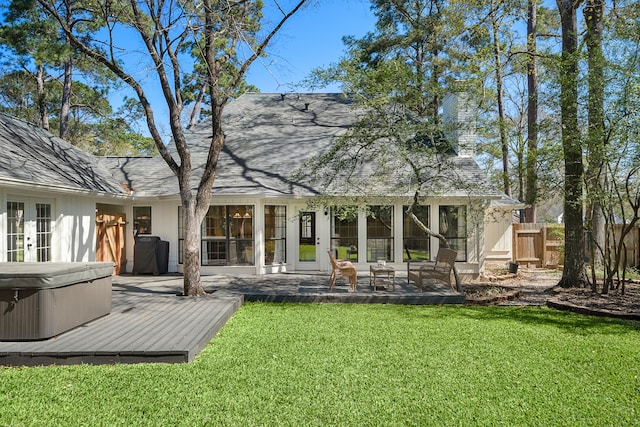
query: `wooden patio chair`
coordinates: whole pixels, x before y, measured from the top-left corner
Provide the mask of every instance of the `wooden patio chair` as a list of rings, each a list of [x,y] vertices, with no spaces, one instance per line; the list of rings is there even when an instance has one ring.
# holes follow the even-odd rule
[[[357,284],[357,272],[356,268],[350,261],[346,260],[336,260],[331,251],[332,250],[327,250],[332,267],[332,271],[329,280],[329,290],[332,290],[336,280],[339,277],[343,277],[348,278],[352,291],[356,292]]]
[[[439,248],[435,262],[425,261],[408,261],[407,266],[408,278],[408,282],[413,281],[420,290],[423,291],[427,281],[432,281],[445,283],[454,289],[451,280],[451,275],[457,255],[457,251],[447,248]]]

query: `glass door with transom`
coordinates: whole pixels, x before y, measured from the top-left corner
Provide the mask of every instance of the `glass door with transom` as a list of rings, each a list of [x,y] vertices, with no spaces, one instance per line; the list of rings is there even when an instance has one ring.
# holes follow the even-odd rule
[[[9,198],[7,202],[7,211],[6,234],[7,238],[6,255],[6,262],[44,262],[51,261],[52,225],[52,203],[38,200]]]
[[[318,230],[317,213],[314,211],[300,211],[298,218],[298,233],[297,270],[319,270],[319,254],[320,242]]]

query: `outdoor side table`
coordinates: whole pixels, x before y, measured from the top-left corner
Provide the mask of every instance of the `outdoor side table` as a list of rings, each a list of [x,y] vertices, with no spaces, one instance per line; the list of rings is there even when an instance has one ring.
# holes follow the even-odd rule
[[[370,265],[370,285],[375,292],[377,285],[376,279],[379,277],[377,276],[386,275],[387,281],[391,280],[394,292],[395,290],[395,271],[393,267],[389,266]]]

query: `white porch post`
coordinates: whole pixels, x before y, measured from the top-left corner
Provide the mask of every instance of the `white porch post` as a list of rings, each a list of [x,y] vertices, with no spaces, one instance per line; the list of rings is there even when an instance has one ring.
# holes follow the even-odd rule
[[[404,205],[401,203],[394,205],[394,222],[393,226],[394,238],[394,258],[391,262],[399,263],[403,263],[404,250],[403,241]]]
[[[254,208],[254,261],[256,269],[256,274],[266,274],[265,261],[265,233],[264,210],[264,200],[256,201]]]
[[[358,209],[358,263],[367,263],[367,224],[366,209],[361,208]]]
[[[440,205],[433,203],[430,206],[430,222],[432,230],[438,233],[440,232],[439,227],[439,209]],[[440,242],[438,238],[431,236],[430,239],[430,245],[431,249],[430,252],[430,256],[431,260],[435,260],[436,255],[440,245]]]

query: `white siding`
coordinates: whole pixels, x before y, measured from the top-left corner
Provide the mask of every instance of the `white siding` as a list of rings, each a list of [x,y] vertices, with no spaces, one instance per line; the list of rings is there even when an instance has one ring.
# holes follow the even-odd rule
[[[2,188],[0,192],[0,261],[6,262],[7,224],[7,200],[20,200],[30,204],[38,202],[51,203],[52,211],[52,225],[51,260],[55,262],[95,261],[95,198],[72,195],[60,195],[52,197],[51,194],[39,191],[27,191],[20,189]]]
[[[6,225],[7,217],[7,199],[5,191],[0,187],[0,262],[7,262],[6,254],[7,248],[6,250],[7,238],[6,234],[7,232],[7,223]]]
[[[54,261],[78,262],[96,260],[96,204],[111,211],[125,213],[127,221],[125,236],[127,260],[126,271],[131,273],[134,261],[133,206],[152,206],[152,234],[169,242],[169,272],[181,272],[181,267],[178,263],[178,200],[159,201],[100,199],[75,195],[59,195],[46,200],[53,200],[54,232],[52,256]],[[229,198],[215,199],[211,204],[224,205],[254,205],[254,230],[255,266],[219,267],[202,266],[202,274],[262,274],[280,271],[297,271],[298,212],[306,209],[306,201],[299,199]],[[467,262],[457,264],[460,273],[478,273],[486,250],[490,256],[501,250],[510,251],[510,234],[504,235],[508,226],[505,219],[499,223],[485,221],[487,237],[485,242],[482,224],[474,230],[473,223],[468,217]],[[287,209],[287,265],[264,265],[264,205],[285,205]],[[319,270],[327,272],[330,268],[325,250],[330,246],[330,216],[324,214],[324,208],[316,210],[319,238],[317,265]],[[403,203],[395,203],[394,207],[394,253],[395,261],[391,263],[399,272],[407,267],[403,262],[402,227]],[[6,209],[7,195],[14,194],[0,189],[0,201],[2,205],[0,212],[0,260],[6,260]],[[437,224],[438,206],[442,204],[456,205],[457,200],[430,200],[433,224]],[[366,247],[366,215],[362,212],[359,219],[359,241],[361,247]],[[360,251],[357,266],[361,272],[367,272],[366,251]],[[45,193],[34,192],[21,196],[44,200]],[[437,251],[438,241],[434,237],[431,242],[434,255]]]
[[[55,213],[56,211],[55,234],[57,243],[54,247],[54,261],[69,262],[80,262],[95,261],[96,253],[96,216],[95,212],[96,206],[96,199],[77,196],[64,196],[56,198]]]
[[[484,249],[486,261],[497,262],[503,262],[510,261],[512,256],[512,210],[488,209],[485,218],[485,226],[486,232]]]

